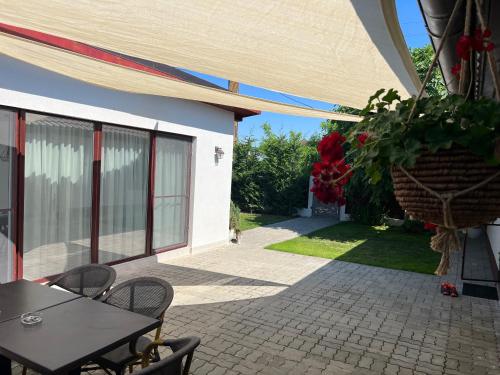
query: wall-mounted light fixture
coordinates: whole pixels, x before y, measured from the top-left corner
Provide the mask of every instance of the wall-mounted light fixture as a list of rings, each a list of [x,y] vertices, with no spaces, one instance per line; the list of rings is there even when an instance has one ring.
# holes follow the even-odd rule
[[[217,146],[215,146],[215,155],[216,161],[218,161],[223,158],[224,154],[224,152],[221,147]]]

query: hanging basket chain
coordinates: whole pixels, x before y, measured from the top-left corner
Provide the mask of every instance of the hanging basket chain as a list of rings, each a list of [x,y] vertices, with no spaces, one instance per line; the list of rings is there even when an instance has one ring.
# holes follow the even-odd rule
[[[500,80],[495,58],[494,53],[494,49],[487,51],[488,63],[492,76],[496,94],[496,100],[500,102]],[[481,10],[481,5],[479,0],[475,0],[477,14],[483,33],[487,28],[487,26]]]
[[[457,0],[451,14],[442,36],[442,40],[437,49],[433,59],[428,69],[425,77],[421,87],[413,105],[408,118],[407,123],[412,119],[416,109],[417,103],[422,97],[425,91],[425,87],[431,78],[433,70],[437,62],[441,52],[444,46],[451,28],[452,21],[453,21],[458,13],[458,11],[463,0]]]

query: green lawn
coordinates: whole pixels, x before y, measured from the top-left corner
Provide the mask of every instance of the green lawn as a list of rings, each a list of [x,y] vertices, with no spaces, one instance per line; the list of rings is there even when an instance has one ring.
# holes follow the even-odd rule
[[[429,246],[430,234],[412,234],[405,232],[402,228],[379,226],[369,226],[348,222],[344,222],[334,226],[323,229],[301,237],[268,246],[268,249],[319,257],[388,268],[432,274],[439,263],[440,254],[431,250]]]
[[[259,214],[241,213],[240,220],[240,224],[242,232],[243,231],[270,224],[290,219],[290,217],[286,216],[279,215],[263,214]]]

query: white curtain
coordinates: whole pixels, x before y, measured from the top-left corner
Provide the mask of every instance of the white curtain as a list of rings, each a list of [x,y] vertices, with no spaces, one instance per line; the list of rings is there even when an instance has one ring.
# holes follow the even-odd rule
[[[153,249],[159,249],[187,242],[187,221],[188,203],[187,186],[188,186],[190,141],[186,140],[164,137],[161,136],[157,138],[156,149],[156,163],[154,211],[153,240]]]
[[[13,262],[12,231],[12,187],[14,151],[15,112],[4,110],[0,110],[0,283],[11,281],[12,277]]]
[[[145,252],[147,200],[149,147],[149,133],[145,132],[110,126],[103,126],[101,165],[100,216],[99,262],[103,263],[146,253]]]
[[[24,278],[34,279],[63,272],[76,266],[90,262],[90,240],[93,144],[93,127],[91,123],[28,113],[26,119],[25,191],[24,212]]]

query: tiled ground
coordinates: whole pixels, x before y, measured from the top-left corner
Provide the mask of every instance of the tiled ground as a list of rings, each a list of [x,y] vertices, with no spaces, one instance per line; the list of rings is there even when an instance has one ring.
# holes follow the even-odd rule
[[[306,225],[322,225],[294,221],[277,225],[270,229],[259,228],[245,233],[241,244],[158,263],[148,260],[119,267],[119,280],[146,275],[158,276],[171,282],[176,292],[174,302],[167,312],[163,337],[201,336],[202,343],[196,353],[192,368],[192,374],[333,374],[500,374],[500,306],[497,302],[462,296],[455,299],[439,294],[439,277],[264,250],[261,245],[291,237],[295,230]]]

